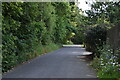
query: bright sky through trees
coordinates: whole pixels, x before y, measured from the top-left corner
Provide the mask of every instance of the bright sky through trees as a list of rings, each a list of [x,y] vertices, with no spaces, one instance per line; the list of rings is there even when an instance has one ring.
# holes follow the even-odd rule
[[[92,1],[88,0],[90,1],[86,0],[79,0],[77,1],[81,3],[78,4],[78,7],[82,9],[83,11],[88,10],[90,10],[91,6],[90,8],[90,4],[86,4],[86,1],[92,3]]]
[[[99,2],[108,2],[106,1],[110,2],[112,1],[113,2],[118,2],[120,0],[78,0],[79,4],[78,3],[78,7],[84,11],[86,10],[90,10],[91,6],[90,5],[94,2],[98,1]],[[86,3],[87,1],[87,5]]]

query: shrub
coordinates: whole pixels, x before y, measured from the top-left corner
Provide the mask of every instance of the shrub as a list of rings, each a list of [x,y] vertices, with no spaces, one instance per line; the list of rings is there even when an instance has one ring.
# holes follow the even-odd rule
[[[100,26],[95,26],[97,27],[94,27],[90,29],[86,32],[85,40],[86,50],[91,51],[94,53],[96,52],[98,46],[99,48],[101,46],[105,43],[106,39],[106,28],[104,28]],[[99,54],[95,54],[98,56],[99,56]]]
[[[68,16],[71,16],[70,11],[71,13],[71,5],[67,3],[26,3],[23,2],[22,4],[21,2],[7,3],[7,2],[2,4],[2,55],[3,53],[2,60],[2,71],[5,72],[10,69],[19,64],[38,55],[35,50],[37,45],[40,44],[42,48],[39,50],[43,50],[42,53],[44,52],[48,52],[52,50],[54,50],[55,47],[58,48],[57,45],[53,44],[51,44],[52,42],[61,44],[64,42],[64,38],[69,39],[67,38],[66,37],[68,32],[72,32],[72,31],[71,27],[69,28],[65,27],[69,25],[69,26],[72,26],[73,25],[69,23],[70,19]],[[69,10],[69,14],[68,12]],[[64,11],[64,15],[63,13]],[[69,31],[70,29],[71,31]],[[62,7],[59,7],[60,6]]]
[[[71,39],[74,44],[83,44],[84,43],[84,39],[85,37],[84,32],[78,31],[80,32],[77,32],[75,36]]]
[[[95,59],[97,58],[95,58],[92,64],[94,68],[96,68],[98,72],[98,74],[97,74],[99,78],[111,78],[111,80],[114,79],[120,78],[120,67],[118,62],[118,58],[111,47],[109,45],[105,45],[104,44],[103,49],[99,49],[100,54],[101,52],[100,58]],[[95,63],[96,62],[98,63]]]

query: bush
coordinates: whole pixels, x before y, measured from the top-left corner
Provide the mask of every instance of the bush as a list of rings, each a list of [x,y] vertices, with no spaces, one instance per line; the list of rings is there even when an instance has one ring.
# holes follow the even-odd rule
[[[99,78],[111,78],[116,79],[120,78],[120,66],[118,62],[118,58],[111,47],[109,45],[105,45],[104,44],[103,49],[99,49],[100,54],[101,52],[100,58],[95,59],[97,58],[95,58],[92,64],[94,68],[96,68],[98,72],[98,74],[97,74]]]
[[[44,45],[39,44],[39,45],[35,47],[37,48],[34,48],[34,49],[32,52],[24,53],[19,54],[22,56],[17,56],[14,54],[9,54],[10,55],[6,57],[4,56],[8,55],[8,52],[7,54],[3,54],[4,59],[3,57],[3,62],[4,66],[3,64],[2,67],[3,72],[5,72],[9,70],[19,64],[29,60],[30,59],[32,59],[38,56],[39,55],[47,53],[52,51],[55,50],[59,49],[61,46],[60,44],[48,43],[50,44]],[[19,57],[20,60],[18,60]]]
[[[39,52],[41,49],[41,53],[47,52],[51,51],[55,49],[55,47],[58,48],[57,45],[53,44],[54,43],[59,44],[57,43],[62,44],[64,41],[64,37],[67,41],[66,35],[67,36],[72,32],[73,32],[71,28],[67,28],[68,24],[70,26],[72,26],[69,21],[71,19],[67,16],[71,16],[70,11],[71,13],[71,5],[67,3],[43,3],[23,3],[20,2],[8,3],[7,2],[2,4],[2,56],[2,71],[5,72],[10,69],[19,64],[38,55],[38,54],[35,50],[37,45],[40,44],[41,44],[41,48],[39,48]],[[68,30],[70,29],[71,31]],[[64,11],[64,15],[63,13]],[[69,33],[67,32],[71,32]],[[62,7],[59,7],[60,6]]]
[[[78,31],[72,39],[71,39],[74,44],[83,44],[84,43],[84,39],[85,37],[84,32],[80,31],[79,32]]]
[[[97,49],[97,47],[100,47],[105,43],[106,39],[106,28],[104,28],[100,26],[95,26],[97,27],[94,27],[90,29],[86,32],[85,40],[86,50],[91,51],[94,53],[96,53]],[[99,54],[95,54],[98,56],[99,56]]]

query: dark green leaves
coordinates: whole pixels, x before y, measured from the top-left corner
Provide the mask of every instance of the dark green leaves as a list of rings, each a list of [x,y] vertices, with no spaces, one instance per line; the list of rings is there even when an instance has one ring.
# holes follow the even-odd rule
[[[3,47],[3,59],[2,63],[3,63],[2,67],[3,71],[4,72],[10,69],[15,66],[15,65],[23,62],[31,58],[30,56],[33,56],[37,54],[31,54],[35,49],[38,44],[44,45],[48,45],[52,43],[65,43],[65,41],[69,39],[67,36],[74,32],[74,26],[70,23],[71,19],[71,6],[68,2],[64,2],[54,3],[49,2],[44,3],[44,2],[37,3],[23,2],[24,3],[16,2],[6,3],[8,2],[4,3],[2,3],[2,9],[3,9],[2,13],[2,17],[3,27],[2,25],[3,39],[2,43]],[[72,18],[74,18],[73,16]]]

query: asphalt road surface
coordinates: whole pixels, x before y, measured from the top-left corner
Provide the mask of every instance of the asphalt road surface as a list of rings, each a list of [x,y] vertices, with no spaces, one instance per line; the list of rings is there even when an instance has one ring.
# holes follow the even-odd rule
[[[91,68],[93,67],[90,67],[88,62],[80,57],[81,55],[85,54],[86,50],[85,52],[84,48],[79,48],[81,47],[73,48],[75,47],[70,48],[70,47],[68,48],[64,47],[66,48],[62,48],[52,52],[46,54],[38,57],[30,61],[25,64],[23,64],[17,67],[11,71],[3,75],[3,78],[96,78],[96,72]]]

